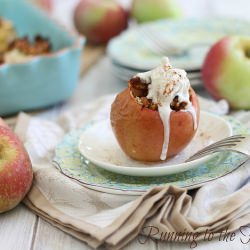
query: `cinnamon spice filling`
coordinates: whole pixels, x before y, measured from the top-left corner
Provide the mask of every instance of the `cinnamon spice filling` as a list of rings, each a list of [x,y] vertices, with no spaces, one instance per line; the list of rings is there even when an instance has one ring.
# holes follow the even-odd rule
[[[49,53],[51,50],[51,46],[50,42],[46,39],[39,35],[37,37],[36,35],[34,42],[30,42],[27,36],[22,38],[18,38],[9,44],[8,51],[10,51],[14,49],[18,49],[21,52],[27,55],[31,55],[34,56],[39,55],[43,55]]]
[[[158,104],[154,103],[153,102],[152,100],[147,98],[148,92],[148,84],[144,83],[139,77],[133,77],[135,78],[131,78],[128,83],[132,95],[135,99],[138,104],[142,106],[142,108],[147,108],[156,111],[158,111]],[[179,102],[178,99],[180,99],[176,95],[170,105],[170,108],[175,111],[177,112],[186,108],[187,104],[187,102]]]
[[[36,56],[49,54],[52,50],[52,48],[51,44],[48,39],[41,37],[43,36],[37,35],[34,40],[33,42],[29,41],[28,37],[26,36],[22,38],[17,38],[10,42],[8,46],[6,51],[4,53],[0,53],[0,65],[6,63],[5,58],[5,57],[8,53],[9,52],[17,50],[21,53],[26,56]]]
[[[146,97],[148,94],[148,84],[143,83],[139,77],[134,77],[129,80],[129,87],[132,92],[133,96],[136,97]]]

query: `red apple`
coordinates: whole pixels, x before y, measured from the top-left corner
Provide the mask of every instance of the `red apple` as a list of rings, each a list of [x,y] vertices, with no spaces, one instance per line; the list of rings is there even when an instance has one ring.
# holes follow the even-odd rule
[[[88,41],[97,44],[102,43],[106,43],[113,37],[119,34],[123,30],[127,27],[128,16],[125,10],[114,0],[81,0],[77,6],[75,10],[74,16],[74,20],[75,26],[79,33],[85,35]]]
[[[0,118],[0,213],[7,211],[13,208],[20,203],[30,188],[32,183],[33,176],[31,162],[27,153],[22,143],[19,139],[4,122]]]
[[[222,39],[212,46],[205,59],[202,69],[202,75],[205,87],[212,96],[216,99],[226,99],[229,103],[232,108],[239,109],[250,109],[250,37],[239,37],[235,36],[233,37],[226,37]]]
[[[53,0],[32,0],[32,2],[34,2],[47,11],[51,12],[53,8]]]
[[[133,0],[131,9],[131,13],[134,18],[139,22],[145,22],[168,18],[178,18],[182,16],[182,12],[180,8],[175,0]]]
[[[115,135],[121,148],[127,155],[136,160],[145,161],[160,161],[160,157],[164,139],[164,127],[158,111],[146,108],[142,108],[131,94],[130,88],[127,88],[118,95],[112,105],[111,112],[111,124]],[[192,115],[188,112],[172,111],[170,115],[170,137],[167,158],[175,155],[185,148],[192,139],[195,134],[194,123]],[[199,122],[199,116],[200,110],[198,101],[195,93],[191,88],[190,90],[191,95],[190,99],[195,109],[197,117],[197,122]]]

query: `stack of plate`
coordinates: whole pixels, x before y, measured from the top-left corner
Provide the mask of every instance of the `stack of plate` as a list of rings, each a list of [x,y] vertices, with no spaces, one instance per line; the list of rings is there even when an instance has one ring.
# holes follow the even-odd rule
[[[183,20],[162,20],[150,23],[139,25],[127,30],[110,42],[108,46],[108,55],[111,61],[112,69],[113,74],[117,76],[120,80],[126,81],[139,72],[147,71],[159,65],[163,56],[168,56],[172,65],[177,68],[181,68],[186,70],[192,86],[196,86],[202,84],[201,75],[201,68],[205,57],[211,45],[224,36],[233,35],[250,35],[249,22],[220,19],[212,20],[204,19],[200,20],[188,19]]]
[[[125,65],[119,64],[116,60],[112,60],[111,67],[112,72],[115,76],[121,80],[126,82],[136,74],[139,72],[142,72],[150,70],[151,69],[147,69],[137,68],[128,67]],[[192,70],[186,70],[188,75],[188,77],[193,87],[194,86],[199,86],[202,82],[201,78],[201,74],[200,69],[194,69]],[[160,63],[160,59],[159,57],[159,61]]]

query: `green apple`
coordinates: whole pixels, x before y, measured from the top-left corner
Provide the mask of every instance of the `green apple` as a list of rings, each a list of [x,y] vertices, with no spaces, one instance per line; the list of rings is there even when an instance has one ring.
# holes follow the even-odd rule
[[[182,16],[182,12],[175,0],[133,0],[132,4],[131,13],[132,17],[134,17],[139,23],[142,22],[152,21],[160,19],[171,18],[178,18]]]
[[[250,109],[250,37],[230,36],[232,37],[226,37],[222,39],[212,46],[205,59],[202,69],[202,74],[204,85],[210,94],[216,99],[226,99],[229,103],[232,108],[237,109]]]

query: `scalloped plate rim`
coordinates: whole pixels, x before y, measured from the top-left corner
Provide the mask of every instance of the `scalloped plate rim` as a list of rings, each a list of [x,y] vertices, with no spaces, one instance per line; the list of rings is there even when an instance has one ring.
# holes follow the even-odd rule
[[[85,187],[94,190],[111,194],[116,194],[129,195],[138,196],[148,191],[146,190],[138,190],[134,189],[127,190],[122,188],[114,187],[104,187],[99,184],[88,183],[80,180],[65,173],[63,171],[59,164],[56,160],[53,160],[53,163],[58,170],[65,176]],[[182,186],[177,186],[180,188],[185,188],[188,190],[192,190],[200,187],[208,183],[228,175],[232,173],[242,166],[247,160],[247,159],[241,162],[237,167],[223,175],[213,178],[194,184],[190,184]],[[167,184],[167,183],[164,185],[173,185],[171,184]]]

